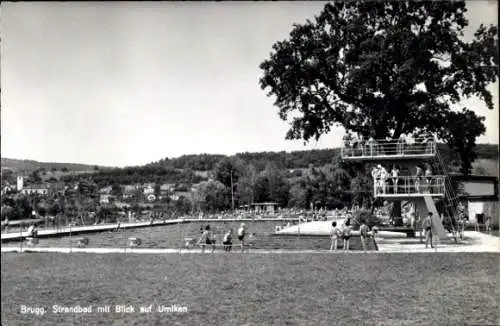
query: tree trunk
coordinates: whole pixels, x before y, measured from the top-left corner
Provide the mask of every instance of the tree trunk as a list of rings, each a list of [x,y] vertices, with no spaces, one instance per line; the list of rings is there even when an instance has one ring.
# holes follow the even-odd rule
[[[398,200],[393,202],[393,206],[391,212],[391,217],[394,222],[394,225],[397,226],[403,226],[403,222],[401,205],[401,201]]]

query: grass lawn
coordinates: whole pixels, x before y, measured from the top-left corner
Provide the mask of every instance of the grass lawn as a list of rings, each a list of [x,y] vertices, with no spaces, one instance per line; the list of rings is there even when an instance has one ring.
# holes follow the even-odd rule
[[[229,254],[140,255],[124,254],[2,254],[1,293],[2,325],[197,325],[493,325],[499,322],[499,255],[487,253],[375,254],[245,254],[233,253]],[[54,304],[65,306],[93,306],[93,312],[86,314],[54,314],[51,310]],[[174,304],[188,307],[186,313],[165,313],[155,312],[157,305],[170,306]],[[20,314],[21,305],[46,308],[46,315]],[[134,305],[135,313],[114,313],[114,304]],[[95,312],[100,304],[113,306],[110,313]],[[141,313],[138,309],[153,303],[153,313]]]

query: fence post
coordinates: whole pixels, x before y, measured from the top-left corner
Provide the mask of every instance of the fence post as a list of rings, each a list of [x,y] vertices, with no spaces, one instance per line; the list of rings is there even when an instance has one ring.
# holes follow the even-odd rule
[[[180,220],[178,220],[177,223],[178,227],[179,241],[179,254],[182,254],[182,233],[180,225]]]
[[[23,244],[23,240],[24,242],[22,235],[22,224],[20,224],[20,252],[22,252]]]
[[[125,242],[124,250],[125,255],[127,253],[128,239],[127,234],[127,230],[128,229],[124,228],[124,233],[123,231],[124,237],[124,241],[125,239],[124,244]]]
[[[71,226],[71,222],[70,220],[69,227],[69,235],[70,249],[70,253],[72,253],[72,237],[71,230],[72,224]]]
[[[300,216],[299,219],[297,226],[298,230],[298,234],[297,249],[301,248],[300,247],[300,222],[301,224],[300,220]]]

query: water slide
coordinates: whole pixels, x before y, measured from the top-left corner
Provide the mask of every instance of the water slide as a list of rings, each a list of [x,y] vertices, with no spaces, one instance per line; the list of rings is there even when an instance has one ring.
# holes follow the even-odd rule
[[[429,212],[432,212],[432,217],[433,227],[435,232],[439,237],[442,240],[447,238],[447,233],[442,224],[441,220],[440,215],[438,212],[433,199],[430,195],[424,195],[424,200],[427,208]]]

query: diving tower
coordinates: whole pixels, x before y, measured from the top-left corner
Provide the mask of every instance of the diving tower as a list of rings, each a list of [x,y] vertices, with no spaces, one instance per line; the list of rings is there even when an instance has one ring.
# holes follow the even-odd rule
[[[374,197],[390,201],[408,201],[414,203],[416,215],[417,213],[422,221],[428,213],[432,212],[434,231],[441,239],[446,239],[447,235],[441,220],[442,215],[452,216],[456,217],[457,197],[454,193],[445,165],[439,153],[436,142],[432,139],[417,139],[409,143],[398,140],[370,140],[364,143],[359,142],[353,146],[344,146],[341,150],[341,159],[348,162],[361,162],[376,165],[399,165],[401,173],[397,178],[395,184],[390,174],[385,181],[374,182],[373,189]],[[416,176],[416,165],[428,164],[433,168],[432,175],[425,175]],[[440,213],[436,206],[436,200],[445,203]],[[413,227],[417,228],[416,222]]]

